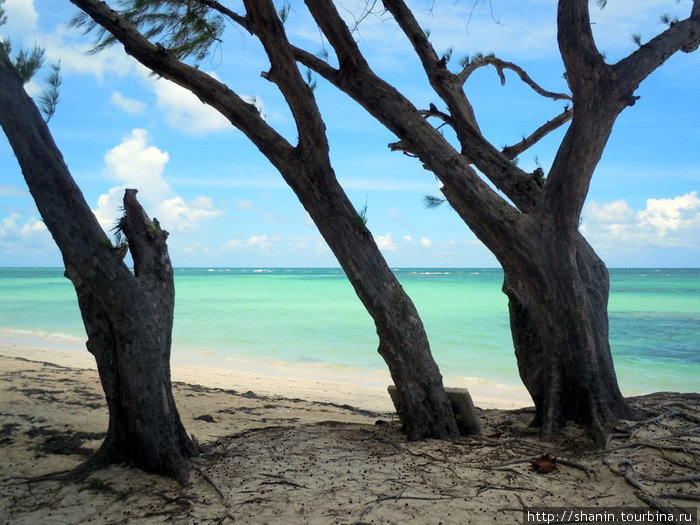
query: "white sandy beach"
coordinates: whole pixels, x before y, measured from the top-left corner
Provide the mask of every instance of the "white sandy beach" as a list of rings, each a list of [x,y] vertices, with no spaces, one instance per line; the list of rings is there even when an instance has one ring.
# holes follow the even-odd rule
[[[251,391],[264,395],[274,395],[349,405],[375,411],[389,411],[394,409],[386,390],[391,381],[388,371],[350,369],[315,363],[303,364],[293,364],[266,360],[254,361],[217,356],[211,352],[201,351],[196,355],[185,356],[175,348],[171,364],[172,380],[195,384],[207,387]],[[18,331],[4,330],[0,335],[0,355],[43,361],[68,367],[90,369],[96,369],[94,358],[76,338],[64,338],[50,335],[44,336]],[[498,385],[481,378],[445,378],[445,385],[451,387],[468,388],[476,406],[483,408],[499,408],[510,409],[526,407],[532,404],[528,394],[523,386]]]
[[[449,441],[407,442],[397,426],[386,390],[389,377],[366,375],[360,380],[351,373],[311,365],[303,369],[270,362],[256,369],[252,363],[236,362],[229,368],[173,365],[174,394],[185,428],[198,440],[203,454],[193,459],[189,486],[117,464],[78,481],[31,481],[33,477],[76,467],[101,444],[107,425],[106,403],[89,352],[22,346],[13,342],[0,345],[0,522],[9,524],[66,523],[290,524],[303,523],[523,523],[523,509],[537,506],[611,509],[615,507],[662,509],[697,506],[700,456],[700,395],[667,393],[635,398],[631,402],[649,413],[644,421],[620,422],[604,451],[594,448],[577,425],[571,425],[553,442],[542,442],[529,424],[535,412],[530,408],[511,410],[484,408],[488,403],[505,408],[525,401],[478,384],[469,385],[484,427],[483,433]],[[533,468],[534,461],[546,454],[556,458],[556,468],[547,474]]]

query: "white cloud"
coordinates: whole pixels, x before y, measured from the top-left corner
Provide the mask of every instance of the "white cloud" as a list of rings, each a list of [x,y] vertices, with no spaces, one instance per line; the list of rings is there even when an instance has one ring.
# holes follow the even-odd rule
[[[153,88],[157,97],[157,104],[164,114],[171,127],[192,135],[201,135],[211,132],[231,128],[231,123],[216,110],[200,101],[196,96],[186,89],[165,79],[160,78],[153,81]]]
[[[39,45],[45,48],[47,61],[56,62],[60,61],[62,74],[71,73],[90,74],[102,80],[106,74],[117,75],[121,77],[137,73],[146,78],[147,74],[146,69],[124,52],[122,46],[113,46],[105,49],[96,54],[90,52],[93,46],[91,40],[85,38],[80,31],[59,25],[53,33],[32,37]]]
[[[38,19],[38,14],[34,5],[34,0],[6,0],[4,7],[7,18],[6,24],[3,28],[3,34],[9,36],[11,40],[15,39],[17,35],[21,35],[34,32],[36,28],[36,23]]]
[[[298,255],[300,251],[304,251],[309,252],[313,250],[317,253],[326,253],[328,250],[324,242],[320,239],[318,234],[302,236],[292,235],[290,236],[261,234],[251,236],[246,239],[237,238],[228,241],[222,246],[226,250],[232,250],[240,252],[246,252],[273,257],[288,257],[292,254]]]
[[[249,238],[246,244],[247,248],[263,252],[269,251],[273,247],[273,243],[271,238],[267,234],[257,236],[253,236]]]
[[[667,235],[668,231],[693,230],[700,234],[700,200],[697,196],[697,190],[685,195],[676,197],[672,199],[648,199],[646,209],[639,213],[639,218],[642,225],[648,225],[656,229],[661,236]]]
[[[139,189],[139,198],[147,213],[158,218],[164,228],[173,231],[187,232],[199,229],[201,221],[214,217],[220,214],[209,197],[200,196],[188,201],[175,194],[163,176],[165,166],[169,160],[169,155],[156,147],[148,145],[148,133],[142,129],[134,129],[124,140],[105,155],[106,175],[124,184],[113,188],[98,198],[98,207],[95,214],[105,230],[111,228],[120,214],[124,191],[127,187]]]
[[[223,247],[226,249],[238,250],[243,248],[244,244],[242,240],[238,239],[233,239],[224,243]]]
[[[411,235],[405,235],[403,238],[405,242],[410,243],[414,242],[413,241],[413,239]]]
[[[242,199],[238,199],[234,201],[234,205],[239,208],[242,209],[247,210],[251,210],[255,208],[255,206],[253,202],[249,200]]]
[[[589,239],[593,246],[605,253],[626,253],[643,250],[650,247],[663,248],[697,248],[700,237],[700,200],[696,191],[672,198],[648,199],[644,210],[634,210],[623,200],[602,204],[592,202],[586,206],[581,231]]]
[[[420,239],[420,243],[422,247],[429,248],[432,246],[432,240],[424,237]]]
[[[114,91],[111,97],[111,102],[119,107],[129,114],[139,114],[143,113],[146,108],[146,104],[138,100],[126,97],[124,97],[121,93]]]
[[[23,221],[21,215],[16,213],[13,213],[8,216],[0,220],[0,251],[14,252],[19,253],[27,253],[46,252],[57,249],[48,230],[43,222],[35,217],[30,217]]]
[[[376,236],[375,241],[380,250],[392,251],[397,249],[397,245],[393,238],[391,233],[387,233],[386,235],[380,236]]]

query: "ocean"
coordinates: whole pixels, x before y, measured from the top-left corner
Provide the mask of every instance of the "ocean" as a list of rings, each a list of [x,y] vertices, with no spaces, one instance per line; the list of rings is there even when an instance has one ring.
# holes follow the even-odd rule
[[[210,366],[233,361],[322,366],[359,373],[387,369],[376,351],[378,341],[372,322],[340,269],[224,268],[184,269],[175,270],[176,304],[173,338],[173,361],[183,364],[201,364]],[[620,386],[626,396],[659,391],[700,391],[700,269],[611,269],[610,320],[610,340]],[[448,385],[451,379],[469,379],[502,386],[520,385],[509,327],[506,296],[501,292],[502,276],[501,269],[437,269],[395,269],[398,279],[415,302],[427,330],[433,352]],[[73,288],[58,268],[0,268],[0,341],[84,351],[85,336]]]

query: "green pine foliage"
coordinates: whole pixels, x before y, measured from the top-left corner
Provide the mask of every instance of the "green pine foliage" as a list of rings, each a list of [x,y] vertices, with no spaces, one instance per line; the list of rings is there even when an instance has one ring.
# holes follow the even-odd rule
[[[426,208],[430,209],[434,209],[442,205],[445,201],[445,199],[431,195],[424,195],[424,204]]]
[[[44,117],[47,123],[55,113],[58,104],[59,96],[59,89],[62,81],[60,73],[60,63],[51,64],[51,71],[49,75],[45,80],[46,86],[38,98],[38,106]]]
[[[0,52],[11,59],[16,70],[25,84],[31,80],[41,68],[44,64],[45,54],[44,49],[36,46],[30,51],[20,49],[12,60],[12,46],[9,39],[0,38]],[[37,104],[44,117],[47,123],[55,113],[59,98],[59,88],[61,83],[60,64],[52,64],[49,76],[45,79],[46,87],[38,97]],[[6,0],[0,0],[0,26],[4,25],[7,20],[6,14],[3,5]]]
[[[196,64],[206,57],[212,45],[221,41],[220,37],[224,30],[225,24],[224,18],[202,3],[185,0],[119,0],[120,14],[143,33],[146,38],[159,40],[161,44],[181,60],[192,58]],[[114,44],[116,39],[93,21],[84,13],[80,13],[70,21],[72,26],[82,28],[87,33],[94,31],[97,36],[96,44],[92,51],[96,53]]]

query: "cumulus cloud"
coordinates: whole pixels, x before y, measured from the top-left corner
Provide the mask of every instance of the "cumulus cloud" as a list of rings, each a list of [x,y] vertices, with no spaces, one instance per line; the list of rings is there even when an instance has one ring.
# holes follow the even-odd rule
[[[41,235],[48,231],[44,223],[34,217],[30,217],[24,224],[19,224],[21,215],[14,213],[0,221],[0,237],[4,239],[12,236],[22,237],[33,236],[38,234]]]
[[[273,244],[272,239],[268,235],[264,234],[257,236],[253,236],[249,238],[246,244],[246,247],[257,251],[267,252],[272,248]]]
[[[170,126],[176,129],[192,135],[201,135],[211,132],[226,129],[230,129],[231,125],[218,111],[202,102],[188,90],[167,80],[160,78],[153,81],[153,88],[157,97],[157,104],[164,114]]]
[[[422,247],[429,248],[432,246],[432,240],[424,237],[420,239],[420,243]]]
[[[14,252],[26,254],[31,253],[45,253],[56,250],[56,247],[47,228],[43,222],[35,217],[30,217],[24,220],[21,215],[17,213],[13,213],[8,216],[0,219],[0,251],[10,253]]]
[[[650,247],[685,248],[696,247],[700,236],[700,200],[696,191],[672,198],[648,199],[643,210],[634,210],[623,200],[605,203],[592,202],[585,207],[581,231],[591,242],[596,247],[603,251],[628,252]]]
[[[318,234],[306,235],[294,235],[286,236],[278,234],[271,235],[267,234],[262,234],[258,235],[253,235],[247,238],[240,238],[232,239],[223,244],[224,250],[231,250],[239,252],[246,252],[269,257],[280,257],[287,258],[293,254],[298,256],[301,252],[324,254],[329,252],[328,247]]]
[[[146,108],[146,104],[138,100],[130,98],[124,96],[120,93],[116,91],[112,93],[111,102],[119,107],[129,114],[139,114],[143,113]]]
[[[657,231],[660,236],[666,236],[669,232],[684,231],[692,231],[700,233],[700,200],[697,196],[697,191],[676,197],[672,199],[648,199],[646,209],[639,212],[639,220],[643,226],[647,226]]]
[[[3,6],[7,17],[7,21],[3,29],[3,33],[10,36],[13,41],[16,35],[24,34],[33,32],[36,28],[36,23],[38,19],[38,15],[34,5],[34,0],[7,0]]]
[[[385,235],[375,236],[375,241],[380,249],[380,250],[393,251],[397,249],[397,245],[390,232]]]
[[[163,177],[164,168],[169,160],[169,155],[156,147],[148,144],[148,133],[142,129],[134,129],[124,140],[105,155],[106,175],[123,183],[98,198],[98,207],[94,212],[100,222],[105,229],[111,228],[119,216],[125,188],[138,188],[140,200],[149,214],[157,217],[165,228],[172,231],[189,232],[199,229],[201,221],[214,217],[220,214],[209,197],[200,196],[188,201],[177,195]]]

